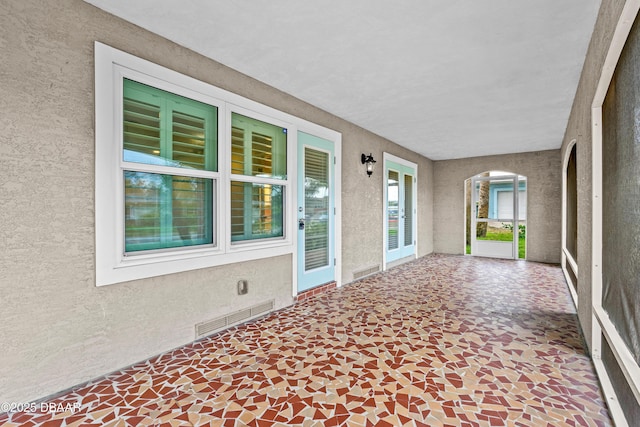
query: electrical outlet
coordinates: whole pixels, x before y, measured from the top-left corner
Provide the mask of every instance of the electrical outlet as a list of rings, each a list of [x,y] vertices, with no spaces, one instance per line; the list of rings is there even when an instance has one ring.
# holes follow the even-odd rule
[[[239,280],[237,284],[237,289],[238,295],[244,295],[248,293],[248,281],[243,279],[244,280]]]

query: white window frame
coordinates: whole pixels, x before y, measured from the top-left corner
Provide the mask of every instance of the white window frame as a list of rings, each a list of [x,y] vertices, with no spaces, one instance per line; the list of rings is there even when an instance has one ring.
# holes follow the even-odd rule
[[[291,221],[295,191],[295,165],[297,138],[296,118],[287,114],[100,43],[95,42],[95,164],[96,172],[95,191],[96,249],[96,285],[100,286],[191,270],[294,253],[294,233]],[[218,172],[202,172],[202,177],[214,179],[214,209],[213,214],[214,244],[124,255],[124,191],[122,171],[122,81],[124,77],[182,96],[218,107]],[[285,187],[283,238],[230,243],[230,181],[231,111],[253,118],[287,128],[287,178],[276,183]],[[154,172],[162,171],[162,167],[153,167]],[[169,174],[175,174],[174,168]]]
[[[121,101],[123,92],[123,82],[124,78],[137,81],[144,84],[192,99],[200,98],[199,101],[219,108],[220,102],[214,99],[208,99],[195,92],[187,92],[184,88],[174,87],[165,82],[155,80],[147,76],[116,65],[114,69],[115,74],[114,83],[114,128],[116,137],[113,144],[120,147],[118,151],[119,163],[119,170],[116,175],[116,187],[119,191],[114,206],[119,212],[124,212],[124,199],[123,195],[124,181],[124,171],[160,174],[170,176],[187,176],[197,178],[208,179],[212,181],[212,219],[213,243],[194,246],[189,246],[172,249],[180,251],[198,252],[217,247],[219,231],[215,221],[219,216],[219,203],[217,197],[219,193],[220,173],[215,171],[181,168],[144,163],[130,162],[124,160],[122,139],[123,131],[123,120],[115,118],[123,118],[123,106]],[[138,259],[144,259],[147,254],[152,258],[156,254],[142,251],[138,253],[132,252],[127,255],[127,259],[133,260]],[[116,251],[121,254],[126,252],[124,239],[117,239],[116,244]],[[124,233],[124,217],[116,215],[117,229]],[[220,146],[220,128],[216,137],[216,146]],[[218,171],[220,168],[220,159],[218,159]],[[167,252],[167,248],[160,251]]]
[[[232,114],[237,114],[283,128],[287,128],[287,169],[287,179],[259,177],[242,174],[232,174],[229,169],[230,181],[248,183],[278,185],[284,187],[283,225],[285,236],[281,237],[272,237],[264,239],[248,239],[230,242],[229,252],[241,250],[257,246],[264,245],[266,241],[276,241],[284,239],[287,237],[287,232],[286,227],[289,210],[287,208],[293,187],[289,185],[290,179],[295,173],[291,168],[295,168],[295,162],[290,161],[291,151],[290,124],[268,116],[254,112],[240,106],[232,105],[228,105],[226,112],[226,121],[229,125],[229,136],[232,122]],[[226,224],[231,224],[231,213],[230,209],[226,209]],[[231,195],[230,190],[224,206],[231,206]],[[230,139],[228,145],[229,157],[228,164],[230,164],[231,144]]]

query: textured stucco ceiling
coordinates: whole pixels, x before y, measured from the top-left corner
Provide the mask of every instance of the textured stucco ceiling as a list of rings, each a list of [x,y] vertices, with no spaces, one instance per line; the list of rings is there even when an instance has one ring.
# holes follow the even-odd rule
[[[282,0],[258,1],[196,0],[85,0],[92,4],[378,134],[434,160],[560,148],[600,0],[405,0],[393,2],[386,0],[336,0],[316,1]]]

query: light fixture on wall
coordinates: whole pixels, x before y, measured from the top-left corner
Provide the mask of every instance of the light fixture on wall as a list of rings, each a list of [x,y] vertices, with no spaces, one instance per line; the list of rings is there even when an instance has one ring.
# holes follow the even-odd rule
[[[371,153],[368,156],[364,154],[361,155],[361,162],[362,164],[366,164],[366,172],[369,178],[372,174],[374,169],[374,165],[376,162],[373,157]]]

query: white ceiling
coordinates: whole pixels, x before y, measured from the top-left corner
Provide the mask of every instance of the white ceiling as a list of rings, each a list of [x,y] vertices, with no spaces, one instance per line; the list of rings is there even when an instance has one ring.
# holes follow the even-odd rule
[[[103,9],[360,126],[434,160],[560,148],[600,0],[319,0],[242,0],[84,0]]]

